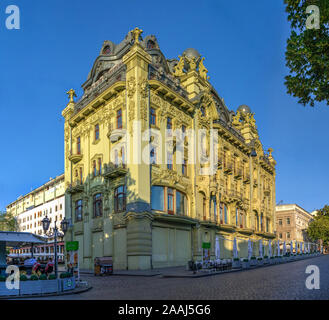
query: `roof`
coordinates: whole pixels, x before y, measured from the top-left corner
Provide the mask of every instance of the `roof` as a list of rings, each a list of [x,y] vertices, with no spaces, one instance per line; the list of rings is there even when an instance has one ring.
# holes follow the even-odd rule
[[[41,244],[46,243],[45,238],[36,235],[31,233],[21,232],[14,232],[0,231],[0,242],[6,242],[6,245],[12,247],[19,246],[27,244]]]

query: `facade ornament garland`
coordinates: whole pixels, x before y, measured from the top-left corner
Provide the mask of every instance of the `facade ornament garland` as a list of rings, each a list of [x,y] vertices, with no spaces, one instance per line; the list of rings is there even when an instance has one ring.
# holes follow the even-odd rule
[[[129,98],[132,98],[135,93],[136,89],[135,77],[132,76],[128,79],[127,84],[127,94]]]

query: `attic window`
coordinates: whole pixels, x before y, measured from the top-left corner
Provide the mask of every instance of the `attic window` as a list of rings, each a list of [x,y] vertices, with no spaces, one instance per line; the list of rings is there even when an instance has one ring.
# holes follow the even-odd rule
[[[154,49],[155,48],[155,44],[154,41],[150,40],[147,42],[147,49]]]
[[[110,54],[111,52],[111,50],[110,46],[106,46],[103,50],[103,54]]]

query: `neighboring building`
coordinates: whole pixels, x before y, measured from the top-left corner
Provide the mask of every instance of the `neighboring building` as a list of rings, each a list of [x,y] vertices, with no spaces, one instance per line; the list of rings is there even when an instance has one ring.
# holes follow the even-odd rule
[[[52,179],[40,187],[37,188],[25,195],[20,197],[15,201],[11,203],[7,206],[7,213],[10,213],[17,218],[18,231],[23,232],[27,232],[39,235],[44,236],[44,232],[42,226],[42,220],[46,215],[51,221],[50,229],[52,228],[56,219],[58,221],[57,226],[60,227],[60,221],[64,219],[65,215],[65,194],[64,173],[56,178]],[[49,238],[48,244],[35,247],[34,250],[35,256],[38,256],[46,258],[54,254],[53,238]],[[13,249],[11,253],[20,255],[22,257],[30,255],[31,250],[30,246],[18,249]],[[64,250],[64,244],[61,238],[59,240],[58,247],[60,260],[63,260]]]
[[[84,93],[78,102],[74,102],[75,90],[68,91],[70,101],[62,113],[65,119],[65,160],[66,218],[72,220],[73,228],[66,235],[66,239],[79,241],[80,268],[92,269],[95,257],[112,256],[115,269],[144,269],[159,267],[184,265],[191,259],[202,259],[205,247],[210,246],[210,257],[214,258],[220,247],[220,257],[232,257],[232,239],[236,236],[245,240],[239,248],[241,255],[247,256],[247,240],[274,239],[275,177],[275,161],[272,156],[272,148],[264,152],[256,127],[254,115],[247,105],[240,106],[237,112],[229,111],[224,101],[208,81],[207,70],[203,64],[203,59],[195,49],[186,49],[179,60],[165,58],[154,36],[141,37],[141,30],[135,28],[118,46],[110,41],[105,41],[83,87]],[[211,129],[216,131],[215,139],[219,140],[218,160],[212,168],[215,174],[200,173],[200,169],[209,168],[209,164],[202,163],[212,152]],[[190,129],[195,130],[198,143],[193,143],[193,134],[183,140],[179,154],[178,139],[173,141],[171,131],[176,129],[188,133]],[[138,125],[144,130],[153,129],[152,136],[139,140]],[[146,163],[138,164],[135,157],[142,151],[151,164]],[[196,155],[196,162],[190,161],[189,151]],[[182,162],[176,164],[180,154]]]
[[[277,235],[278,239],[284,241],[288,242],[292,241],[296,241],[300,242],[309,241],[307,237],[306,231],[311,220],[314,218],[312,214],[308,212],[296,204],[283,204],[276,206],[276,225]]]

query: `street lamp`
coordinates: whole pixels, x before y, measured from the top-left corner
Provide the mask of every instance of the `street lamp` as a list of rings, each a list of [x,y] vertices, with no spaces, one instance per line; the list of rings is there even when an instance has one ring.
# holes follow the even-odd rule
[[[57,263],[58,265],[57,256],[57,236],[60,235],[65,235],[65,234],[67,231],[69,223],[69,221],[64,218],[61,222],[60,224],[63,234],[60,234],[58,229],[57,226],[57,218],[54,222],[54,226],[53,230],[51,234],[48,234],[48,237],[54,237],[54,244],[55,270],[55,275],[57,280],[58,272]],[[50,226],[50,220],[47,216],[42,220],[42,224],[45,235],[46,234]]]

